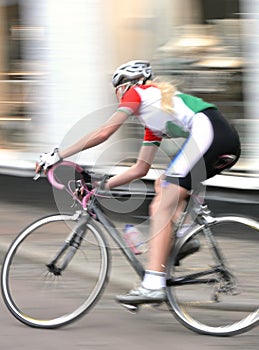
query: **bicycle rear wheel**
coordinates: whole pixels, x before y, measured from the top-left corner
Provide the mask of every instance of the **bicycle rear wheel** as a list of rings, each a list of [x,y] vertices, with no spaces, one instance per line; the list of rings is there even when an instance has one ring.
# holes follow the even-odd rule
[[[228,336],[237,334],[247,331],[259,323],[259,223],[250,219],[233,216],[216,218],[210,228],[227,270],[227,274],[222,272],[211,246],[201,227],[196,227],[189,236],[200,241],[200,250],[180,261],[180,266],[175,266],[176,251],[171,258],[168,265],[168,303],[173,313],[181,323],[193,331],[204,334],[219,336]]]
[[[73,321],[88,311],[98,299],[103,289],[108,276],[109,256],[107,246],[100,228],[92,220],[79,227],[85,230],[85,235],[80,246],[64,271],[60,274],[51,272],[47,266],[70,236],[77,222],[76,216],[58,214],[40,219],[21,232],[9,248],[2,266],[2,293],[4,301],[11,313],[20,321],[29,326],[41,328],[57,328]],[[69,249],[61,256],[64,260]]]

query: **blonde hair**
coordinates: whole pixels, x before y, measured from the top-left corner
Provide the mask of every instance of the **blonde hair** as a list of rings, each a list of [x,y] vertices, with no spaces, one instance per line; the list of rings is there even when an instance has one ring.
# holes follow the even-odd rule
[[[166,112],[171,113],[174,111],[173,106],[173,100],[172,98],[175,92],[176,92],[176,88],[172,83],[164,81],[162,82],[157,82],[154,80],[149,80],[145,83],[146,85],[150,84],[160,89],[161,93],[161,101],[162,109]]]

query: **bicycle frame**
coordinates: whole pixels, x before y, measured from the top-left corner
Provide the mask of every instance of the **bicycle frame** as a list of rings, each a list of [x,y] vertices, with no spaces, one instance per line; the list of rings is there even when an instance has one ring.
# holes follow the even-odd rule
[[[124,255],[138,275],[142,279],[146,270],[130,248],[126,246],[125,242],[120,233],[116,228],[112,221],[107,217],[98,205],[97,200],[100,196],[100,190],[108,177],[105,174],[96,190],[89,191],[86,186],[87,194],[82,201],[76,200],[82,205],[83,210],[78,212],[79,221],[75,229],[55,257],[47,266],[50,272],[59,275],[65,269],[80,245],[80,243],[84,236],[86,230],[85,228],[89,220],[95,220],[101,223],[109,235],[121,250]],[[206,278],[204,276],[209,276],[215,273],[219,273],[226,280],[231,280],[231,275],[224,265],[224,261],[220,252],[217,246],[214,238],[209,226],[215,222],[215,218],[211,214],[207,206],[203,204],[203,201],[195,191],[189,201],[178,229],[183,225],[187,216],[191,215],[197,225],[191,228],[182,238],[176,238],[172,247],[171,254],[175,255],[186,242],[197,232],[202,229],[206,238],[209,242],[217,264],[210,269],[185,276],[184,278],[178,277],[177,279],[167,278],[167,286],[175,286],[185,284],[194,284],[214,283],[218,280],[210,277]],[[55,165],[48,174],[49,182],[58,189],[63,189],[66,187],[56,181],[54,174]],[[56,267],[56,262],[62,257],[67,249],[70,249],[60,268]],[[62,164],[74,167],[75,171],[82,172],[82,168],[73,163],[66,161]],[[73,196],[73,192],[69,188],[68,192]]]

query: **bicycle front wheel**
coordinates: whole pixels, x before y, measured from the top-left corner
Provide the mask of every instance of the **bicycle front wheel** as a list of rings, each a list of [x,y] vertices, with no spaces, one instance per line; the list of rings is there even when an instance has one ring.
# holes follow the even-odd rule
[[[194,228],[190,238],[199,241],[200,246],[199,251],[179,261],[181,266],[175,266],[175,254],[171,259],[168,266],[168,302],[173,313],[185,326],[199,333],[220,336],[229,336],[244,332],[255,326],[259,320],[259,223],[254,220],[235,216],[216,218],[210,229],[214,237],[217,250],[213,249],[213,246],[201,227]]]
[[[97,300],[102,291],[108,275],[109,259],[107,246],[100,228],[91,220],[79,228],[86,231],[78,249],[63,271],[51,270],[48,266],[63,246],[69,240],[77,222],[77,216],[57,214],[40,219],[21,232],[9,248],[2,266],[2,293],[5,304],[13,315],[20,321],[29,326],[41,328],[56,328],[69,323],[81,316],[91,308]],[[70,248],[61,255],[61,260],[66,258]],[[62,264],[62,260],[56,264]]]

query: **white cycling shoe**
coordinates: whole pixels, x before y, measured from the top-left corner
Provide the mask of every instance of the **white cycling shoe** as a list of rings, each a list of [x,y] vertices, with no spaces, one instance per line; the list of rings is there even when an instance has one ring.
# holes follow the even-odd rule
[[[148,304],[161,303],[165,301],[166,297],[165,288],[155,289],[156,290],[144,288],[141,284],[138,288],[130,290],[127,294],[123,295],[120,295],[116,296],[116,301],[123,304],[131,304],[135,305],[142,304]]]
[[[126,295],[120,295],[116,296],[116,301],[122,304],[129,305],[150,304],[161,303],[166,301],[166,295],[165,288],[155,289],[148,289],[144,287],[141,283],[138,288],[130,290]],[[180,263],[180,260],[185,258],[187,256],[193,254],[198,251],[199,251],[200,247],[200,243],[198,239],[191,239],[186,242],[180,251],[177,257],[177,260],[175,264],[177,267]]]

